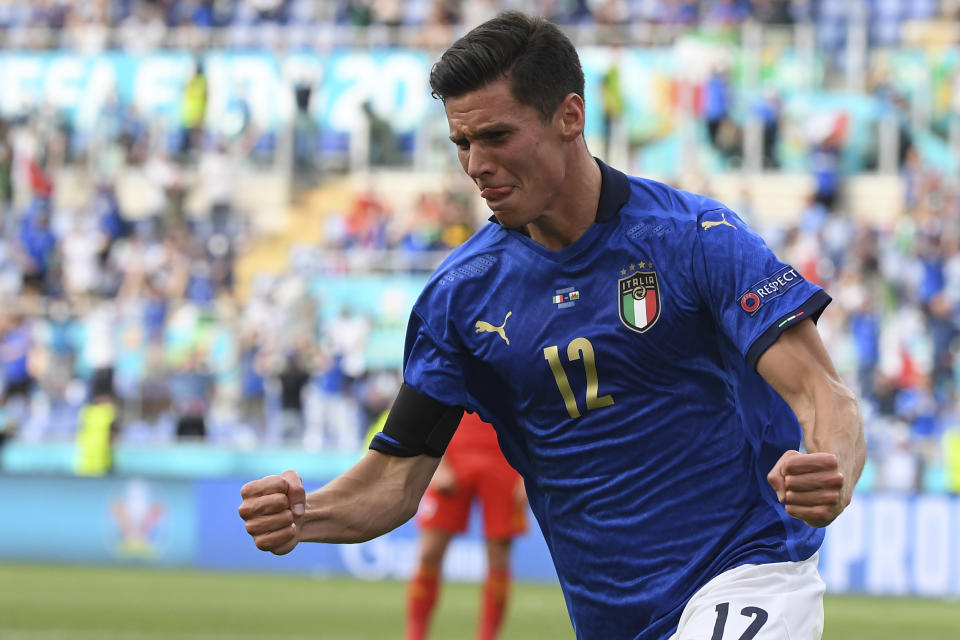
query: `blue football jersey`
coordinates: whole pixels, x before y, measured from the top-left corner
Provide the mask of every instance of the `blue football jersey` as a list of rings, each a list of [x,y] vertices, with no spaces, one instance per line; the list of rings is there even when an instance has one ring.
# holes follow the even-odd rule
[[[404,381],[414,389],[441,402],[475,411],[495,426],[504,455],[524,477],[531,506],[551,551],[578,638],[664,640],[676,629],[683,606],[699,586],[737,564],[806,560],[820,547],[823,533],[787,515],[765,477],[783,452],[800,445],[802,434],[793,411],[755,371],[756,361],[786,328],[811,316],[815,319],[831,298],[779,259],[737,215],[714,200],[623,174],[601,163],[603,181],[596,223],[570,247],[550,251],[520,232],[489,223],[444,262],[427,284],[411,314],[404,357]]]

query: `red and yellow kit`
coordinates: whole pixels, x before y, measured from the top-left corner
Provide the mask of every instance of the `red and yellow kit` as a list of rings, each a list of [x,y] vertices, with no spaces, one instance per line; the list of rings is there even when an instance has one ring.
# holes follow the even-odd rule
[[[482,505],[485,537],[497,539],[511,538],[526,531],[526,506],[515,497],[520,476],[505,460],[500,450],[496,434],[492,426],[482,421],[476,414],[466,412],[444,455],[445,461],[452,469],[456,478],[456,489],[451,493],[440,492],[432,486],[428,488],[423,498],[418,515],[418,523],[423,528],[458,533],[466,530],[471,504],[474,498],[479,498]]]

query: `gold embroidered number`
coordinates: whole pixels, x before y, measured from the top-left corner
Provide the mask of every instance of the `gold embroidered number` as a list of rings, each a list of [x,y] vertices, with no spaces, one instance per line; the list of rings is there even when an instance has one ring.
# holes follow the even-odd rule
[[[567,348],[567,356],[570,361],[583,360],[586,376],[586,410],[598,409],[615,404],[611,395],[598,396],[599,384],[595,360],[595,354],[591,343],[585,338],[580,337],[571,341]],[[565,371],[560,360],[558,346],[550,346],[543,350],[544,356],[549,364],[569,415],[573,418],[577,418],[581,416],[576,400]]]
[[[580,415],[573,392],[561,363],[557,346],[551,346],[544,349],[544,356],[549,363],[550,367],[562,396],[569,414],[573,418],[579,418]]]

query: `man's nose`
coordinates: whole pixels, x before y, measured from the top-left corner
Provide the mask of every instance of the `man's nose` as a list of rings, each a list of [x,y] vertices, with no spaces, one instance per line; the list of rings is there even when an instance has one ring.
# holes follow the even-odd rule
[[[465,169],[468,175],[475,180],[487,174],[493,173],[493,164],[489,155],[475,145],[469,151]]]

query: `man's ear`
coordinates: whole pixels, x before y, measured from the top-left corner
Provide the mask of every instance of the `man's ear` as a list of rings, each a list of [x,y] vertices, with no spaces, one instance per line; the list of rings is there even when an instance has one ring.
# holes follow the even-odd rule
[[[582,97],[575,93],[569,93],[561,102],[558,106],[554,116],[554,123],[557,126],[562,138],[566,141],[570,141],[574,140],[582,135],[585,127],[585,105]]]

